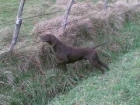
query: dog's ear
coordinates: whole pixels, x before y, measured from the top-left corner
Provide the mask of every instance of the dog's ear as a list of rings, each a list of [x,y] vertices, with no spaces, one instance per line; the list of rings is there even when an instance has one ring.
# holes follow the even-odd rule
[[[52,45],[53,47],[55,45],[57,41],[55,36],[51,36],[51,40],[52,42],[51,41]]]
[[[44,37],[42,36],[40,36],[41,41],[43,42],[44,41]]]

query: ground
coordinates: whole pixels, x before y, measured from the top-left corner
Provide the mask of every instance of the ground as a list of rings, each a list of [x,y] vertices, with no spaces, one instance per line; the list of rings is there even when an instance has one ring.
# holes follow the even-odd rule
[[[18,41],[13,53],[9,53],[8,51],[15,24],[14,25],[19,4],[19,1],[15,0],[11,0],[8,2],[5,0],[0,0],[0,7],[0,56],[0,101],[2,105],[47,105],[45,104],[53,105],[140,105],[140,81],[139,83],[140,76],[140,61],[139,57],[140,37],[140,10],[138,1],[129,1],[127,4],[125,0],[116,2],[110,2],[106,14],[104,14],[103,1],[90,0],[92,1],[77,0],[73,5],[69,19],[66,31],[67,32],[66,36],[62,36],[62,31],[61,26],[62,20],[66,7],[65,1],[45,0],[38,0],[26,1],[23,13],[23,22],[19,36]],[[56,60],[51,47],[45,44],[44,50],[42,44],[39,40],[39,35],[49,32],[53,33],[65,43],[72,46],[81,47],[92,46],[107,41],[107,45],[99,48],[97,50],[101,59],[109,65],[110,71],[106,71],[104,75],[98,70],[89,65],[89,63],[85,61],[78,62],[68,65],[68,71],[66,72],[55,67]],[[41,75],[37,69],[41,67],[45,73],[45,75]]]

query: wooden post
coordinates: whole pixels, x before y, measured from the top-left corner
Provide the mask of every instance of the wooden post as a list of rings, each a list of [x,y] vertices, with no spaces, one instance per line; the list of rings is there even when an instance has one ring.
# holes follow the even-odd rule
[[[9,51],[10,50],[11,52],[14,48],[14,47],[16,44],[20,30],[20,29],[22,22],[22,13],[24,5],[26,0],[21,0],[19,8],[16,22],[15,29],[13,34],[12,41],[10,47]]]
[[[65,13],[63,22],[62,23],[63,33],[65,33],[65,31],[67,23],[68,16],[70,12],[72,5],[74,1],[75,0],[70,0],[70,1],[67,6],[67,9]]]
[[[104,6],[105,14],[106,14],[108,6],[108,0],[105,0],[104,2]]]

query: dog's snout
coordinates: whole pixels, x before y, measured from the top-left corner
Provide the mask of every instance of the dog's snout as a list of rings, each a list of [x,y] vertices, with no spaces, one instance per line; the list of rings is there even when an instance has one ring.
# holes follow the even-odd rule
[[[40,40],[43,42],[46,42],[45,38],[43,37],[45,36],[40,36]]]

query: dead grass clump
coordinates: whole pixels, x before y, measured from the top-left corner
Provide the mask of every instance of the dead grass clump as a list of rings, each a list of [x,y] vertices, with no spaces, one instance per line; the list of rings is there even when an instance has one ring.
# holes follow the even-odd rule
[[[113,43],[109,49],[111,52],[116,53],[121,51],[121,45],[118,43]]]
[[[93,39],[94,35],[92,34],[96,33],[92,30],[91,24],[87,24],[92,22],[88,22],[91,20],[89,19],[85,20],[83,20],[85,21],[80,24],[80,21],[77,21],[77,25],[75,22],[74,26],[72,23],[72,25],[67,27],[66,31],[65,36],[60,37],[60,39],[64,40],[65,42],[66,43],[71,45],[78,46],[81,44],[86,42],[87,41],[91,41]]]
[[[41,22],[37,23],[34,28],[32,34],[38,35],[46,33],[55,33],[53,34],[58,33],[59,30],[58,30],[60,26],[61,28],[62,20],[61,18],[55,18],[57,19],[53,19],[49,21],[48,20]]]
[[[140,17],[140,10],[139,6],[138,7],[137,5],[133,7],[132,5],[129,9],[124,12],[126,22],[132,21],[136,22]]]
[[[62,35],[62,19],[64,18],[61,17],[60,17],[50,20],[43,21],[36,24],[32,32],[33,35],[43,35],[47,33],[52,33],[57,36]],[[69,23],[70,21],[73,21],[78,19],[80,17],[76,17],[70,16],[68,22],[68,24],[69,24],[68,27],[72,27],[70,26],[74,24]],[[77,23],[79,23],[75,21],[75,25]]]
[[[33,70],[34,72],[34,70],[39,73],[43,73],[45,71],[42,69],[49,69],[54,67],[56,62],[56,60],[54,56],[53,52],[51,48],[45,46],[43,47],[40,45],[38,45],[36,50],[36,47],[32,48],[30,47],[32,46],[28,46],[25,50],[24,48],[19,50],[17,49],[16,48],[14,52],[9,52],[9,51],[2,54],[1,53],[0,59],[1,57],[0,62],[2,63],[11,65],[15,65],[19,71],[20,70],[22,72],[26,72],[31,70],[31,71]]]
[[[124,18],[125,16],[123,14],[117,15],[119,14],[112,14],[112,16],[111,14],[109,18],[108,16],[108,20],[107,18],[106,23],[109,23],[107,24],[109,25],[105,26],[107,30],[108,27],[108,32],[105,33],[108,34],[106,33],[112,34],[114,32],[116,32],[121,29],[123,28],[125,22],[126,22]],[[111,31],[112,33],[110,33]]]
[[[20,62],[17,62],[20,64],[18,64],[21,71],[26,71],[24,72],[31,70],[35,70],[41,73],[45,72],[44,71],[44,70],[52,68],[55,66],[56,60],[53,53],[52,49],[48,47],[45,46],[41,47],[43,46],[38,46],[38,49],[29,50],[27,49],[23,51],[20,51],[19,54],[17,54],[18,57]]]
[[[94,6],[94,10],[100,11],[104,9],[104,2],[102,1],[98,1]]]

